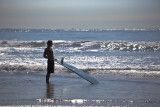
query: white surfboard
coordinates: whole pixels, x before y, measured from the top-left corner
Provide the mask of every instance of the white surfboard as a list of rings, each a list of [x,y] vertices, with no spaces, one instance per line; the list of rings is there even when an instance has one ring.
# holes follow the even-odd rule
[[[63,66],[75,73],[83,78],[89,82],[93,84],[95,84],[99,83],[97,80],[90,76],[88,74],[81,70],[75,67],[64,62],[63,61],[63,57],[61,61],[59,61],[57,60],[58,63]]]

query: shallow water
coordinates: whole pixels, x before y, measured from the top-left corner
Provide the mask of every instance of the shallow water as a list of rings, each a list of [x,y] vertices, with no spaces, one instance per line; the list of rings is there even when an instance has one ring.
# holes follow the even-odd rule
[[[47,85],[45,82],[45,72],[42,72],[38,74],[37,73],[33,74],[17,74],[19,75],[4,73],[0,73],[0,95],[1,93],[0,100],[0,105],[35,105],[41,105],[39,106],[46,105],[86,105],[97,106],[99,105],[104,106],[108,105],[112,106],[116,105],[120,105],[124,106],[125,104],[130,105],[150,105],[152,106],[160,104],[160,80],[153,78],[139,78],[122,76],[104,75],[91,75],[95,78],[101,83],[93,85],[81,78],[75,74],[70,73],[66,74],[61,73],[52,75],[50,80],[50,84]]]

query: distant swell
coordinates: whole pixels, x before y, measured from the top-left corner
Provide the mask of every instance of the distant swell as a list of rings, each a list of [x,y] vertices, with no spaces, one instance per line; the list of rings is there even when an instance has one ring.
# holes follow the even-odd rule
[[[82,51],[114,51],[155,51],[160,52],[160,41],[154,42],[136,42],[118,41],[79,41],[75,42],[59,40],[60,41],[53,41],[55,48],[61,47],[68,48],[73,47],[71,48],[75,49],[73,48],[78,49]],[[45,47],[46,45],[46,41],[19,41],[13,40],[9,41],[5,40],[0,40],[0,47]]]
[[[10,40],[12,41],[4,40],[0,40],[0,47],[41,47],[45,46],[46,42],[44,41],[24,41]]]

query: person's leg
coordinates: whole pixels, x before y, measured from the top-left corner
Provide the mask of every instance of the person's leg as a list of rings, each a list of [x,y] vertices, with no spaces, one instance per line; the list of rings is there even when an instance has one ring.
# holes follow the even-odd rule
[[[47,85],[49,83],[50,73],[51,65],[49,59],[47,62],[47,68],[46,81]]]
[[[54,73],[54,61],[50,60],[52,61],[48,60],[47,72],[46,79],[46,83],[49,83],[50,75],[52,73]]]

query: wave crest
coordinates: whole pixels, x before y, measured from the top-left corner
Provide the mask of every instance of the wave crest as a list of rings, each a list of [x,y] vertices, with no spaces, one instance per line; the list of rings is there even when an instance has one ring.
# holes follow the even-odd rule
[[[0,47],[41,47],[45,46],[46,42],[44,41],[24,41],[10,40],[12,41],[4,40],[0,40]]]
[[[160,41],[154,42],[136,42],[118,41],[80,41],[72,42],[70,41],[56,40],[52,42],[54,43],[55,48],[62,47],[67,48],[71,48],[71,46],[73,50],[77,50],[76,49],[83,51],[96,51],[94,52],[101,51],[156,51],[160,52]],[[46,45],[46,41],[21,41],[13,40],[9,41],[5,40],[0,40],[0,47],[45,47]]]
[[[62,42],[54,45],[63,45],[65,47],[72,47],[76,48],[80,50],[91,51],[158,51],[159,53],[160,49],[160,41],[154,42],[134,42],[118,41],[97,41],[99,42],[93,41],[82,41],[78,42]]]

